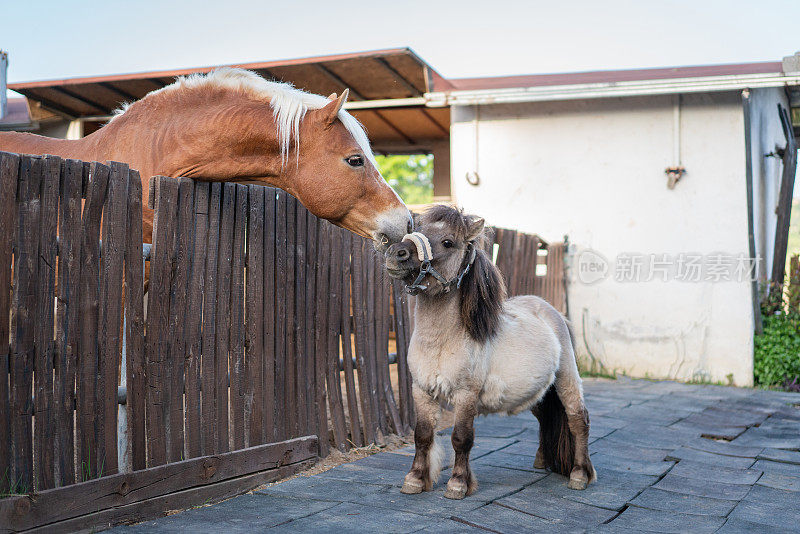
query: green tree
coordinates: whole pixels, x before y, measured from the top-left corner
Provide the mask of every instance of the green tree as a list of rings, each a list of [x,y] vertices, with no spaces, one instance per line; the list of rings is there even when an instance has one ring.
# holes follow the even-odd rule
[[[433,156],[428,154],[415,155],[377,155],[376,159],[381,173],[388,183],[400,196],[408,204],[426,204],[433,201]]]

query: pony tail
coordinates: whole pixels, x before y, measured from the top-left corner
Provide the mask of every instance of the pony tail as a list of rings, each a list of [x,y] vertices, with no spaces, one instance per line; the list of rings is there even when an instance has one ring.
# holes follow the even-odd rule
[[[476,250],[476,256],[471,268],[463,280],[461,290],[461,319],[463,325],[472,339],[482,344],[495,335],[499,327],[500,315],[506,295],[505,285],[497,267],[492,263],[482,246],[475,244]]]
[[[533,410],[539,422],[540,430],[540,446],[539,451],[543,452],[545,466],[552,471],[569,477],[575,464],[575,440],[569,429],[567,413],[556,391],[555,385],[551,385],[540,402]]]

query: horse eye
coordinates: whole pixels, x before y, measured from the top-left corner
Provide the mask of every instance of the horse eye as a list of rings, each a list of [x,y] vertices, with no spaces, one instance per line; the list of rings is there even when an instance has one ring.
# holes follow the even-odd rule
[[[345,158],[346,163],[352,167],[360,167],[364,166],[364,158],[360,155],[355,155]]]
[[[455,245],[454,244],[451,240],[446,239],[442,241],[442,245],[446,248],[451,248]]]

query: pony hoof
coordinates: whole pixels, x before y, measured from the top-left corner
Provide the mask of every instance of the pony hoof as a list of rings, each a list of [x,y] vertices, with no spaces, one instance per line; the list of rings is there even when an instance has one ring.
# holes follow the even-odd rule
[[[401,489],[401,493],[406,494],[417,494],[421,493],[424,489],[424,485],[415,484],[405,481]]]
[[[588,477],[586,471],[581,468],[576,468],[571,472],[567,486],[571,489],[578,490],[584,490],[587,486],[590,481],[590,477]]]
[[[542,459],[537,456],[535,460],[534,459],[533,467],[536,469],[542,469],[542,470],[546,469],[546,465],[543,459]]]
[[[452,488],[448,487],[445,492],[444,496],[449,499],[460,500],[464,498],[467,493],[467,487],[461,488]]]
[[[586,489],[587,485],[587,481],[581,480],[570,479],[567,485],[569,489],[578,490],[582,490]]]

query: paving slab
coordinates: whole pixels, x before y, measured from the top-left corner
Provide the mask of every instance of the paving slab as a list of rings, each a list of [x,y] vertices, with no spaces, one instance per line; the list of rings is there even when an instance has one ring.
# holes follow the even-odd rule
[[[672,451],[667,455],[667,459],[676,460],[688,460],[699,463],[724,467],[744,469],[751,467],[754,462],[753,458],[747,458],[728,456],[700,451],[686,447],[681,447]]]
[[[494,452],[478,458],[472,461],[475,465],[488,465],[532,472],[540,471],[533,467],[534,456],[523,455],[507,453],[503,450]]]
[[[405,476],[405,471],[376,468],[365,466],[361,466],[350,463],[341,465],[314,476],[323,479],[334,479],[360,483],[387,485],[393,485],[397,483],[401,483]],[[411,459],[409,459],[408,464],[409,470],[411,465]]]
[[[772,488],[756,485],[740,503],[734,508],[728,518],[746,521],[760,525],[766,525],[796,532],[800,523],[800,506],[798,506],[798,493],[786,490]]]
[[[738,501],[733,501],[672,492],[649,487],[628,503],[631,505],[656,510],[694,515],[727,516],[733,509]]]
[[[657,462],[664,461],[670,450],[669,448],[661,449],[637,446],[626,442],[616,440],[610,436],[593,443],[590,448],[590,454],[603,453],[609,455],[618,456],[624,458],[637,458],[646,461]]]
[[[428,526],[415,532],[419,534],[485,534],[486,530],[475,526],[471,526],[453,519],[444,519],[433,522]]]
[[[649,401],[645,403],[632,405],[621,409],[614,414],[615,418],[627,420],[642,421],[661,426],[668,426],[685,418],[694,412],[677,409],[668,405],[659,407],[654,403]]]
[[[478,509],[456,516],[455,519],[491,532],[506,534],[518,534],[522,532],[583,532],[585,529],[576,526],[566,521],[554,521],[538,517],[496,504],[489,504]]]
[[[764,447],[752,446],[744,446],[732,444],[728,441],[711,439],[700,437],[684,443],[685,447],[714,454],[755,459],[764,451]]]
[[[725,523],[725,517],[703,516],[691,515],[672,512],[668,512],[636,507],[629,507],[611,522],[610,526],[649,532],[672,533],[681,534],[686,532],[699,533],[714,533]]]
[[[327,501],[350,502],[361,502],[370,495],[377,494],[388,494],[392,486],[388,484],[353,483],[348,481],[318,477],[310,477],[301,476],[285,482],[271,485],[255,493],[265,495],[294,496],[294,497]]]
[[[710,421],[705,423],[701,423],[693,421],[681,420],[670,426],[671,428],[689,431],[693,432],[699,435],[703,438],[724,440],[729,441],[734,439],[746,431],[748,427],[742,426],[735,426],[720,424],[716,424]]]
[[[647,475],[659,476],[664,474],[674,466],[676,462],[668,461],[650,461],[634,457],[624,457],[599,452],[591,455],[592,462],[596,469],[598,467],[616,471]]]
[[[529,485],[546,476],[550,473],[544,470],[534,470],[532,471],[506,468],[472,462],[471,468],[481,486],[488,484],[497,484],[509,486],[517,486],[521,487]],[[451,476],[451,469],[442,470],[441,480],[446,481]]]
[[[635,422],[630,425],[622,429],[617,430],[608,436],[614,440],[645,447],[664,449],[674,449],[684,442],[694,438],[700,437],[699,432],[690,430],[679,429],[654,425],[642,422]]]
[[[480,484],[477,492],[460,500],[447,499],[444,496],[447,479],[441,476],[438,482],[431,491],[412,495],[407,495],[400,492],[401,482],[393,487],[386,493],[375,493],[367,495],[359,499],[359,504],[367,505],[372,507],[404,510],[421,515],[443,518],[448,518],[481,507],[488,503],[518,491],[522,488],[522,484],[513,486],[509,485],[486,483]]]
[[[260,495],[244,495],[212,506],[205,506],[189,510],[177,515],[173,515],[131,526],[117,527],[106,532],[121,533],[134,532],[142,534],[157,533],[188,533],[206,531],[226,532],[232,534],[256,532],[262,532],[272,527],[300,518],[335,507],[339,503],[306,500],[289,497]]]
[[[755,484],[762,475],[762,471],[755,467],[745,469],[726,467],[688,460],[680,460],[669,473],[673,475],[701,480],[734,484],[746,484],[750,485]]]
[[[343,503],[318,513],[294,520],[272,528],[268,531],[317,534],[327,532],[362,534],[366,532],[399,533],[407,533],[414,532],[423,528],[430,522],[429,518],[400,510],[388,510],[384,508],[375,508],[352,503]]]
[[[800,477],[771,472],[766,472],[758,481],[758,485],[789,491],[800,492]],[[798,499],[800,499],[800,495],[798,495]]]
[[[752,468],[761,470],[765,472],[781,474],[791,476],[800,477],[800,465],[789,463],[779,462],[761,459],[755,462]]]
[[[597,481],[587,486],[585,490],[572,490],[567,487],[567,477],[553,473],[530,486],[535,491],[540,491],[593,506],[619,511],[623,509],[627,502],[631,500],[642,491],[656,482],[659,477],[619,472],[596,467],[598,477]]]
[[[755,523],[741,519],[729,517],[726,522],[716,533],[723,534],[784,534],[797,531],[786,527],[775,527],[763,524]]]
[[[750,428],[731,442],[738,445],[753,446],[758,446],[782,449],[790,449],[795,450],[800,449],[800,436],[796,433],[788,431],[771,431],[758,428]]]
[[[565,518],[569,518],[569,522],[589,528],[600,524],[616,516],[617,512],[564,498],[556,495],[543,493],[538,488],[530,487],[500,499],[495,502],[513,509],[545,519],[564,522]]]
[[[780,462],[800,465],[800,452],[780,449],[768,448],[764,448],[761,453],[757,456],[760,459],[770,460]]]
[[[739,500],[744,498],[748,493],[752,486],[745,484],[732,484],[702,480],[691,478],[682,477],[669,473],[662,479],[657,482],[653,487],[664,490],[689,495],[695,495],[701,497],[706,497],[731,500]]]

